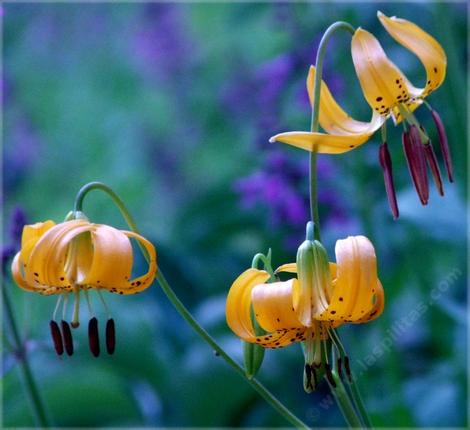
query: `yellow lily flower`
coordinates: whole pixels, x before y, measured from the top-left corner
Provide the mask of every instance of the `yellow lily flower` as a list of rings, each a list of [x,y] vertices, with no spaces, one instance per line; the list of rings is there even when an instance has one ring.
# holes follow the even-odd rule
[[[396,41],[415,54],[423,64],[426,72],[426,85],[422,88],[415,88],[400,70],[386,55],[378,40],[370,33],[361,28],[357,29],[352,39],[351,51],[354,64],[359,81],[365,97],[371,107],[382,115],[386,116],[390,114],[396,123],[402,121],[400,107],[411,112],[421,104],[423,99],[438,88],[445,79],[447,62],[445,52],[439,43],[431,36],[415,24],[407,20],[394,17],[389,18],[379,11],[378,18],[386,30]]]
[[[226,305],[227,324],[236,335],[247,342],[256,343],[266,348],[281,348],[296,342],[307,340],[326,340],[329,336],[329,330],[345,323],[365,323],[378,317],[384,310],[384,291],[377,274],[375,252],[373,246],[365,236],[355,236],[337,241],[335,249],[336,263],[329,263],[331,283],[327,285],[315,284],[321,290],[312,292],[303,291],[297,278],[282,282],[266,283],[270,276],[266,271],[252,268],[245,271],[234,281],[228,294]],[[297,263],[290,263],[277,268],[276,273],[284,272],[297,273]],[[251,314],[251,308],[257,322],[267,333],[260,336],[255,335]],[[305,320],[304,315],[310,315],[309,321]]]
[[[370,33],[358,27],[352,39],[351,51],[356,72],[366,100],[374,110],[385,118],[391,116],[395,124],[406,123],[403,135],[403,146],[411,177],[422,205],[428,204],[429,193],[427,167],[430,169],[439,194],[445,195],[438,163],[431,142],[424,129],[413,115],[413,111],[423,103],[425,98],[439,87],[445,79],[447,63],[445,51],[435,39],[415,24],[407,20],[394,17],[388,17],[379,11],[378,18],[386,30],[396,41],[416,55],[423,65],[426,73],[426,84],[421,88],[414,87],[404,74],[386,55],[378,40]],[[395,219],[399,214],[393,182],[391,159],[388,150],[387,142],[384,141],[380,149],[380,160],[384,173],[385,183],[390,205]],[[433,120],[437,128],[442,153],[449,180],[453,183],[453,169],[445,129],[439,114],[426,103],[431,110]]]
[[[58,224],[48,221],[25,226],[22,235],[21,249],[15,256],[12,263],[12,275],[17,285],[24,290],[45,295],[60,295],[50,326],[55,349],[58,355],[62,355],[65,349],[68,355],[73,355],[73,341],[69,325],[65,320],[61,321],[62,333],[54,318],[62,297],[64,297],[64,316],[69,293],[74,293],[76,297],[72,327],[76,328],[79,324],[79,299],[80,291],[84,290],[86,295],[89,289],[103,290],[122,295],[134,294],[142,291],[151,285],[155,277],[157,269],[155,248],[147,239],[131,231],[121,231],[106,225],[94,224],[84,219],[76,219]],[[131,278],[133,263],[133,251],[130,239],[134,239],[140,243],[147,252],[149,258],[148,271],[143,275]],[[90,349],[94,356],[98,356],[100,352],[98,332],[98,321],[93,315],[90,303],[88,302],[91,317],[88,329]],[[109,318],[106,325],[106,345],[109,355],[115,351],[115,327],[113,318]]]
[[[18,286],[23,289],[45,295],[58,294],[84,289],[102,289],[113,293],[126,295],[138,293],[151,285],[157,270],[155,249],[149,241],[134,232],[118,230],[107,225],[93,224],[84,220],[71,220],[56,225],[53,221],[24,226],[21,249],[14,258],[12,264],[13,277]],[[131,280],[131,272],[133,264],[133,253],[130,238],[135,239],[141,243],[149,254],[150,260],[147,273]]]
[[[364,143],[371,137],[374,132],[380,128],[385,120],[379,113],[372,111],[370,122],[364,122],[353,119],[350,115],[345,112],[333,97],[326,83],[322,79],[320,91],[319,124],[326,133],[318,132],[297,131],[281,133],[271,137],[269,141],[272,143],[276,141],[288,144],[311,152],[314,151],[319,153],[338,154],[349,151],[359,146]],[[313,93],[316,68],[311,65],[306,83],[310,102],[313,105]]]

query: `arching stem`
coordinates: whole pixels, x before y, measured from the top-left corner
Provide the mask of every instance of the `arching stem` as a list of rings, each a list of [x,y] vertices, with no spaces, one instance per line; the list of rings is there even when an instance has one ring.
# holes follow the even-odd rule
[[[335,32],[339,30],[345,30],[354,35],[355,30],[350,24],[342,21],[338,21],[329,26],[323,35],[318,48],[315,65],[316,69],[314,82],[312,107],[311,126],[310,128],[313,133],[319,131],[319,117],[320,95],[321,83],[323,68],[323,64],[327,46],[330,39]],[[310,207],[311,219],[314,224],[314,236],[316,240],[321,240],[318,204],[317,175],[317,152],[313,150],[310,154]]]
[[[298,429],[308,429],[309,427],[298,418],[255,378],[250,379],[246,378],[245,369],[229,356],[198,322],[180,300],[164,276],[160,268],[156,278],[164,293],[180,315],[190,326],[215,352],[219,356],[242,377],[255,390],[262,396],[264,400],[268,403],[293,426]],[[130,213],[123,202],[116,193],[104,184],[97,182],[93,182],[83,186],[76,197],[74,211],[82,211],[84,197],[92,190],[97,189],[102,191],[109,195],[120,211],[132,231],[139,233],[137,226]],[[145,251],[144,256],[148,261],[148,256]]]

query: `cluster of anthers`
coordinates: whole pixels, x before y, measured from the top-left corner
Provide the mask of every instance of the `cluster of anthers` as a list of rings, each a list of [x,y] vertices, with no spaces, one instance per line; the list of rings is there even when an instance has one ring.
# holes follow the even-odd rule
[[[305,150],[320,153],[338,154],[352,150],[369,140],[378,129],[382,127],[382,143],[379,150],[379,159],[383,170],[386,190],[393,217],[398,218],[399,212],[393,179],[391,158],[386,137],[386,120],[391,117],[395,125],[403,124],[402,143],[411,178],[422,205],[428,204],[429,190],[427,168],[429,168],[439,194],[444,196],[444,190],[437,158],[428,134],[425,129],[418,121],[413,112],[423,104],[431,111],[431,115],[437,129],[441,151],[449,181],[454,182],[450,151],[444,125],[439,115],[425,99],[441,85],[445,79],[447,62],[446,55],[440,44],[430,35],[410,21],[394,17],[388,17],[378,11],[378,18],[386,30],[396,41],[416,55],[423,65],[426,72],[426,85],[422,88],[415,87],[395,64],[388,58],[378,40],[369,32],[361,28],[355,30],[351,44],[351,54],[357,76],[365,98],[372,110],[370,122],[357,121],[345,112],[332,96],[325,82],[321,80],[320,89],[319,122],[325,132],[312,132],[296,131],[277,134],[270,139],[271,142],[277,141],[292,145]],[[313,103],[315,67],[311,66],[307,80],[307,88],[311,103]]]
[[[56,225],[52,220],[24,226],[22,236],[21,249],[15,256],[12,263],[12,273],[16,284],[24,290],[45,295],[59,295],[50,325],[51,334],[57,354],[61,356],[65,352],[69,355],[73,355],[74,349],[71,327],[76,329],[79,325],[80,293],[84,292],[90,316],[88,332],[90,350],[95,357],[100,354],[100,347],[98,327],[98,321],[93,311],[89,297],[90,288],[97,291],[108,315],[105,332],[107,353],[114,354],[116,341],[114,321],[111,317],[101,292],[105,291],[122,295],[134,294],[144,290],[152,284],[157,270],[155,248],[147,239],[131,231],[122,231],[106,225],[90,223],[82,213],[74,213],[72,219]],[[134,239],[143,247],[149,258],[148,270],[144,275],[132,278],[131,274],[133,267],[133,251],[130,239]],[[69,326],[66,315],[68,299],[71,294],[75,299],[72,319]],[[62,318],[59,325],[56,320],[61,303],[63,307]]]

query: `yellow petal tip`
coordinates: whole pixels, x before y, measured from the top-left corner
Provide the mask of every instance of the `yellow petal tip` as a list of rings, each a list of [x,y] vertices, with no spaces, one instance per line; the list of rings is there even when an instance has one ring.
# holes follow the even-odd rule
[[[269,139],[269,143],[273,143],[276,142],[276,136],[274,136]]]

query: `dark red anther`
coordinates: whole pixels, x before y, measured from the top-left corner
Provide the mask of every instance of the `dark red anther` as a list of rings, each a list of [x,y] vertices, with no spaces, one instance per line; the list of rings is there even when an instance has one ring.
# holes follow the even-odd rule
[[[331,369],[328,363],[326,363],[324,364],[325,370],[325,374],[328,380],[333,387],[336,388],[336,383],[333,376]]]
[[[438,113],[434,110],[432,110],[432,116],[438,132],[440,147],[442,152],[445,165],[449,181],[454,183],[453,169],[451,156],[450,149],[448,145],[448,141],[444,125]]]
[[[349,359],[346,355],[344,358],[344,365],[346,373],[348,377],[350,383],[352,383],[352,379],[349,362]]]
[[[417,128],[411,124],[409,132],[403,132],[403,146],[409,170],[416,190],[422,204],[425,205],[428,203],[429,193],[425,158],[423,145]]]
[[[108,354],[112,355],[114,353],[115,349],[116,342],[115,333],[115,324],[113,319],[112,318],[107,320],[106,327],[106,346]]]
[[[396,220],[399,216],[399,211],[397,202],[395,189],[393,180],[392,167],[392,162],[386,141],[379,147],[379,160],[383,170],[385,186],[389,204],[394,218]]]
[[[70,327],[69,325],[66,321],[62,320],[61,323],[62,333],[65,349],[65,350],[69,356],[73,355],[74,352],[73,339]]]
[[[100,353],[99,337],[98,328],[98,321],[96,317],[94,317],[90,319],[88,327],[89,346],[90,350],[94,357],[98,357]]]
[[[341,366],[342,364],[341,357],[338,357],[337,362],[338,375],[341,380],[342,378],[342,366]]]
[[[54,347],[56,352],[59,356],[63,354],[64,350],[62,338],[58,324],[54,320],[50,320],[50,328],[51,334],[53,341]]]
[[[439,193],[442,197],[444,194],[444,190],[440,171],[436,156],[432,144],[430,140],[429,143],[424,146],[426,159],[432,173],[433,179]]]

